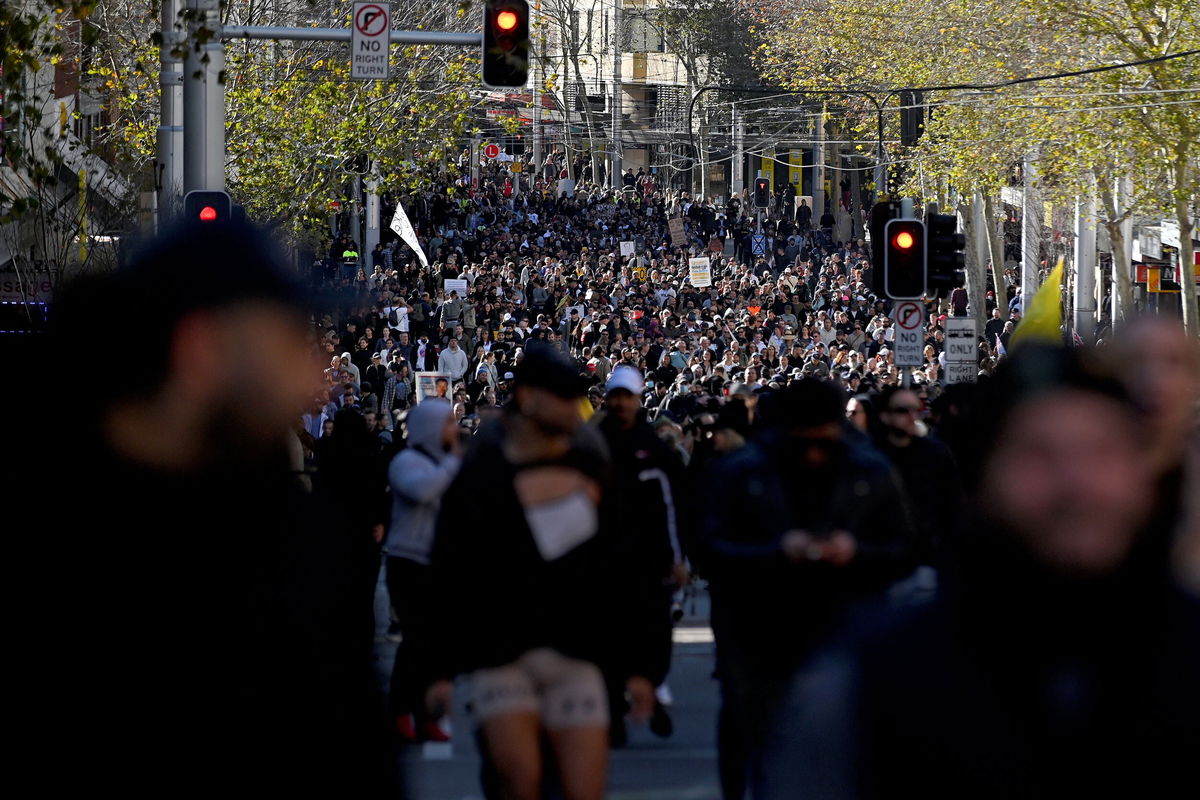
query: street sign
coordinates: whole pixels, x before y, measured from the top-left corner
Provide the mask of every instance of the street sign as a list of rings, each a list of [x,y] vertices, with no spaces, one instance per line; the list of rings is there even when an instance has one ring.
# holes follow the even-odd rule
[[[951,317],[945,320],[944,327],[946,338],[946,362],[965,362],[973,364],[978,364],[977,338],[974,318],[955,318]]]
[[[765,256],[767,245],[767,239],[765,235],[761,234],[755,234],[751,236],[751,244],[752,254],[756,256]]]
[[[976,382],[978,373],[978,367],[974,362],[970,363],[958,362],[947,362],[944,374],[947,384],[964,383],[972,383]]]
[[[668,226],[672,243],[675,246],[683,246],[687,244],[687,239],[684,227],[684,220],[680,217],[675,217],[668,220]]]
[[[924,309],[921,303],[914,301],[897,302],[893,312],[896,323],[894,346],[895,365],[905,367],[923,366],[924,361],[923,353],[924,345],[923,329],[924,325]]]
[[[945,333],[945,375],[948,383],[976,382],[978,372],[978,342],[974,318],[958,317],[951,317],[946,319],[943,326]]]
[[[485,147],[484,152],[485,156],[489,158],[494,159],[498,157],[500,153],[500,148],[495,144],[489,144]]]
[[[387,80],[389,76],[389,49],[391,22],[390,4],[381,2],[354,2],[353,7],[353,25],[351,37],[351,78],[363,80]]]

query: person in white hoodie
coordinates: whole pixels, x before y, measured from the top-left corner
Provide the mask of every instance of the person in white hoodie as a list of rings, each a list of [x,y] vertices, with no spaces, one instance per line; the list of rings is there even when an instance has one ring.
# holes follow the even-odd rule
[[[449,341],[448,348],[439,354],[439,371],[448,373],[451,379],[451,383],[457,383],[463,380],[469,365],[469,361],[465,351],[460,348],[457,339],[452,337]]]
[[[395,718],[397,733],[409,740],[447,741],[448,737],[424,711],[424,692],[429,680],[422,652],[423,630],[426,620],[423,610],[430,601],[432,590],[429,562],[442,495],[457,474],[461,465],[462,447],[450,402],[437,398],[429,398],[410,410],[406,418],[407,446],[394,457],[389,467],[388,478],[393,498],[390,524],[384,546],[388,592],[402,639],[396,654],[390,685],[389,706]]]

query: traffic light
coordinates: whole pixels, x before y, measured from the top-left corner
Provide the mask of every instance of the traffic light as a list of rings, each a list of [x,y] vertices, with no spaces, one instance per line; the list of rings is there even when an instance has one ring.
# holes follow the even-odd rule
[[[184,200],[184,221],[207,224],[216,223],[229,223],[232,218],[232,204],[229,196],[225,191],[197,190],[186,193]]]
[[[946,296],[952,289],[965,285],[964,267],[965,263],[963,252],[966,243],[964,235],[957,232],[958,219],[955,215],[929,214],[926,220],[928,237],[927,286],[930,295]]]
[[[880,200],[872,206],[869,226],[872,257],[871,288],[874,293],[881,296],[885,295],[884,276],[883,266],[885,255],[885,229],[889,220],[899,218],[901,213],[901,203],[897,200]]]
[[[482,81],[485,86],[499,89],[524,87],[528,80],[530,43],[529,20],[529,7],[526,0],[485,0],[484,9],[482,67]]]
[[[901,144],[905,147],[912,147],[916,145],[925,128],[925,119],[927,108],[924,104],[923,92],[915,90],[902,90],[899,95],[899,99],[901,107]]]
[[[892,299],[921,299],[926,293],[926,234],[924,222],[913,219],[892,219],[885,225],[883,250],[884,254],[883,266],[885,294]]]
[[[754,207],[763,209],[768,208],[771,191],[770,179],[765,177],[760,177],[755,179],[754,188]]]

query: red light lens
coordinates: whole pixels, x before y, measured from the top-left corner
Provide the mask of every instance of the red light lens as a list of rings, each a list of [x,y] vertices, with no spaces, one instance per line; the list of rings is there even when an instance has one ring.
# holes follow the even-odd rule
[[[211,206],[205,206],[200,210],[199,217],[201,221],[206,222],[216,221],[218,217],[217,210]]]
[[[906,250],[912,248],[914,244],[914,238],[910,232],[903,231],[896,235],[894,242],[898,248]]]
[[[517,13],[506,10],[500,12],[496,18],[496,25],[502,31],[507,32],[511,32],[515,30],[520,22]]]

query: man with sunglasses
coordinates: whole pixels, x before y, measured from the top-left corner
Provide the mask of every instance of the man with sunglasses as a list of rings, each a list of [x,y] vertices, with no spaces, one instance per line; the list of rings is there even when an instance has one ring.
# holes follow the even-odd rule
[[[877,397],[882,432],[877,444],[893,463],[903,483],[917,531],[915,557],[921,566],[937,566],[942,545],[940,531],[955,530],[965,501],[959,469],[948,447],[938,439],[923,434],[917,422],[922,418],[924,405],[915,391],[897,386],[886,386]]]

